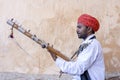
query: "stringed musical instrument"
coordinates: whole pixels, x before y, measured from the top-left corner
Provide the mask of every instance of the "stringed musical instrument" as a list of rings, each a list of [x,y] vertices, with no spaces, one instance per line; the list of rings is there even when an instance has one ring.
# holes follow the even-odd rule
[[[55,49],[47,43],[42,40],[37,38],[36,35],[31,34],[30,31],[28,31],[21,27],[23,26],[17,23],[19,22],[15,22],[15,20],[14,19],[10,19],[7,21],[7,25],[8,24],[11,26],[13,26],[11,27],[16,29],[28,37],[33,40],[37,43],[43,47],[41,48],[46,48],[48,52],[49,52],[58,56],[63,59],[67,61],[70,61],[70,59],[64,55],[59,51]],[[13,37],[12,35],[11,37]]]

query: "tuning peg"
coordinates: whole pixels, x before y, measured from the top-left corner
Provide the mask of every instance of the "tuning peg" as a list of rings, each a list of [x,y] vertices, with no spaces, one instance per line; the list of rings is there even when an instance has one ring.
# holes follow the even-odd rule
[[[30,32],[30,30],[27,30],[27,32]]]
[[[12,20],[13,20],[12,18],[10,21],[10,18],[7,22],[7,24],[11,25],[12,27],[14,23]]]
[[[15,20],[13,19],[15,18],[11,18],[11,21]]]
[[[33,36],[36,37],[36,35]]]
[[[14,19],[12,19],[12,22],[16,23],[17,21]]]

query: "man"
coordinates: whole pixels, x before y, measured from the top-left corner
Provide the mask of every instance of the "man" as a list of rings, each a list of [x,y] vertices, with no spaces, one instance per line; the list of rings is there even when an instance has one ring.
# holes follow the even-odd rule
[[[86,14],[82,14],[78,19],[77,26],[77,30],[76,30],[78,37],[78,38],[83,39],[83,41],[79,48],[78,52],[77,50],[77,56],[78,56],[76,60],[77,61],[66,61],[60,58],[57,58],[57,56],[53,54],[52,55],[51,53],[52,57],[56,63],[56,65],[60,68],[62,72],[72,75],[73,75],[73,80],[104,80],[105,78],[104,79],[105,72],[104,61],[103,57],[102,50],[100,43],[96,40],[96,38],[94,34],[96,33],[94,32],[97,32],[99,28],[99,24],[98,20],[94,17],[90,15]]]

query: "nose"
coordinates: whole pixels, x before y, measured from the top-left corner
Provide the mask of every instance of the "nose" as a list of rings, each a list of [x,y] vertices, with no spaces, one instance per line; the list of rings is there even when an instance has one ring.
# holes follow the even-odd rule
[[[79,31],[78,27],[76,30],[77,34]]]

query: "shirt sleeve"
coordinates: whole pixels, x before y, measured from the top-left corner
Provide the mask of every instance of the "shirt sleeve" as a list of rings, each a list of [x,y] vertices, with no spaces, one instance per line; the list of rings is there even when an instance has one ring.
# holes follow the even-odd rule
[[[64,60],[60,58],[57,58],[56,60],[56,64],[63,72],[74,75],[79,75],[83,74],[85,70],[86,70],[94,64],[94,62],[96,59],[99,52],[99,46],[91,43],[91,44],[80,53],[76,61],[72,62],[74,61],[69,61],[69,62]]]

